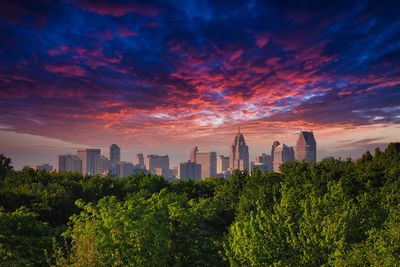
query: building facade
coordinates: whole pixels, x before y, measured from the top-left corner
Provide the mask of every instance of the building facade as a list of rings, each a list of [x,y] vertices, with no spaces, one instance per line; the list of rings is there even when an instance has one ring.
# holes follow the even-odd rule
[[[178,172],[178,179],[182,180],[185,179],[190,179],[199,180],[202,178],[201,175],[201,165],[197,163],[189,161],[188,162],[182,163],[179,165]]]
[[[82,161],[79,157],[75,155],[66,154],[64,155],[59,155],[59,162],[58,171],[60,172],[64,171],[71,172],[75,172],[82,173]]]
[[[217,158],[217,174],[220,174],[229,169],[229,157],[227,157],[223,155],[219,155]]]
[[[146,168],[151,174],[155,174],[155,169],[157,168],[161,168],[164,177],[167,178],[169,177],[169,156],[167,155],[162,156],[156,155],[148,155],[146,159]]]
[[[78,150],[78,156],[82,161],[82,171],[84,175],[88,174],[91,175],[95,174],[95,161],[96,157],[100,155],[101,151],[100,149],[90,148],[86,149],[82,149]]]
[[[110,171],[111,163],[110,165],[110,160],[108,160],[105,156],[101,155],[97,156],[96,155],[95,162],[95,174],[99,174],[97,175],[103,174]]]
[[[316,163],[316,155],[317,157],[316,149],[317,145],[312,131],[300,131],[297,141],[296,146],[296,160],[301,161],[305,160],[311,162]]]
[[[216,177],[217,173],[217,157],[216,152],[201,152],[197,151],[196,154],[196,162],[194,163],[197,163],[201,165],[201,179],[203,179],[211,177]]]
[[[230,169],[235,170],[237,169],[242,171],[250,169],[249,168],[249,151],[248,146],[247,146],[243,135],[240,131],[239,127],[239,131],[235,137],[233,143],[230,148],[230,152],[229,161],[230,161],[229,166]]]
[[[143,169],[145,168],[145,164],[144,157],[142,153],[138,153],[140,154],[136,154],[136,158],[135,162],[137,166],[137,169]]]
[[[121,161],[117,163],[117,177],[125,177],[129,176],[133,174],[133,164],[129,162]]]
[[[274,152],[273,171],[276,172],[280,172],[279,168],[282,163],[289,161],[294,160],[294,151],[293,147],[289,147],[283,143],[278,145],[274,148]]]
[[[272,171],[273,168],[272,163],[272,156],[265,153],[261,153],[255,157],[255,161],[252,168],[253,170],[256,165],[260,170],[265,171]]]
[[[116,176],[117,174],[117,165],[118,163],[121,159],[121,152],[120,147],[116,144],[112,144],[110,147],[110,153],[109,157],[110,163],[110,171],[113,176]]]

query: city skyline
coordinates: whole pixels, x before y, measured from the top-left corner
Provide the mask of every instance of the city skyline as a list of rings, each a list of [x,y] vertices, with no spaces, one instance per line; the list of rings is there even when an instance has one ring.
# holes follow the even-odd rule
[[[240,125],[245,133],[251,160],[260,153],[269,151],[274,140],[285,140],[285,144],[295,146],[297,133],[301,129],[313,130],[318,140],[318,160],[328,156],[357,158],[366,150],[371,150],[399,140],[400,132],[400,47],[398,4],[387,5],[374,1],[338,1],[322,4],[318,1],[307,1],[301,4],[283,4],[279,1],[155,1],[147,2],[125,1],[72,1],[54,0],[33,4],[26,0],[1,3],[0,17],[0,152],[11,158],[16,169],[48,162],[55,166],[58,153],[72,153],[81,148],[100,148],[107,157],[109,144],[117,143],[122,149],[121,159],[132,162],[137,153],[169,155],[173,166],[185,161],[189,150],[196,145],[204,151],[214,151],[228,157],[227,144],[231,143],[231,135]]]

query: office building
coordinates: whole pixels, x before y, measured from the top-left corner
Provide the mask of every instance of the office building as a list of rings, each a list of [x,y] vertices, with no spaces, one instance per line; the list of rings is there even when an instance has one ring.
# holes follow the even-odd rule
[[[162,175],[166,178],[170,177],[169,176],[169,156],[167,155],[162,156],[156,155],[148,155],[146,159],[146,168],[151,174],[155,174],[155,169],[157,168],[161,168],[162,170]]]
[[[316,163],[316,141],[314,137],[314,135],[312,131],[300,131],[297,141],[296,146],[296,160],[301,161],[303,160],[311,162]]]
[[[229,168],[229,157],[223,156],[224,155],[219,155],[217,158],[217,174],[223,173],[225,171]]]
[[[133,164],[129,162],[121,161],[117,163],[117,177],[125,177],[129,176],[133,174]]]
[[[256,167],[263,171],[272,171],[272,160],[271,156],[266,154],[267,153],[261,153],[255,157],[255,160],[253,164],[252,165],[252,170]]]
[[[278,145],[274,148],[274,154],[273,171],[276,172],[280,172],[279,168],[282,163],[292,160],[294,160],[294,151],[293,147],[289,147],[283,143]]]
[[[185,179],[190,179],[199,180],[202,178],[201,175],[201,165],[197,163],[189,161],[188,162],[182,163],[179,165],[178,172],[178,179],[182,180]]]
[[[60,172],[64,171],[71,172],[75,172],[82,173],[82,161],[79,157],[75,155],[66,154],[64,155],[59,155],[59,162],[58,171]]]
[[[136,158],[134,162],[135,162],[137,170],[138,169],[144,169],[145,167],[144,157],[142,153],[138,153],[140,154],[136,154]]]
[[[216,152],[201,152],[197,151],[195,154],[196,160],[195,164],[196,163],[200,164],[201,166],[201,179],[203,179],[211,177],[216,177],[217,173],[217,157]]]
[[[239,130],[234,139],[233,143],[230,148],[230,154],[229,158],[230,162],[229,167],[233,170],[237,169],[243,171],[247,169],[248,171],[249,167],[249,153],[248,146],[247,146],[243,135],[240,131],[240,127],[239,126]]]
[[[198,147],[196,146],[191,150],[190,155],[190,161],[192,162],[196,162],[196,155],[198,151]]]
[[[88,148],[90,149],[82,149],[78,150],[78,156],[82,161],[82,171],[84,175],[89,174],[95,174],[95,160],[96,156],[99,156],[101,152],[100,149]]]
[[[280,142],[278,141],[274,141],[271,148],[271,161],[273,165],[274,159],[274,153],[275,149],[279,144],[280,146]]]
[[[104,174],[110,171],[111,163],[110,165],[110,160],[108,160],[105,156],[101,155],[97,156],[96,155],[95,162],[95,174],[101,175],[99,174]]]
[[[121,159],[121,152],[120,147],[116,144],[112,144],[110,147],[110,153],[109,157],[110,163],[110,170],[112,175],[115,176],[117,175],[117,165],[118,163]]]
[[[53,166],[49,165],[51,164],[46,163],[45,164],[41,164],[36,166],[36,170],[44,170],[48,172],[51,172],[53,170]]]

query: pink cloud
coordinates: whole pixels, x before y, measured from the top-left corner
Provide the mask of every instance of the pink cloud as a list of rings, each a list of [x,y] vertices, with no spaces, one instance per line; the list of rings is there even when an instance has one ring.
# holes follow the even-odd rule
[[[104,2],[99,2],[93,3],[87,2],[89,3],[80,3],[78,4],[81,8],[94,13],[101,15],[108,15],[118,17],[124,16],[128,14],[133,13],[139,14],[143,16],[156,16],[160,11],[159,9],[154,7],[136,4],[125,5],[119,4],[115,2],[106,3]]]
[[[73,76],[82,77],[85,75],[85,71],[79,66],[73,65],[46,65],[44,68],[48,71],[54,73],[61,74],[65,76]]]

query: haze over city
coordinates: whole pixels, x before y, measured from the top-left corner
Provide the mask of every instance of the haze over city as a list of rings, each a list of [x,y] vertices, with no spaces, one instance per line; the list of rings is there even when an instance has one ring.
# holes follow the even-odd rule
[[[120,145],[123,160],[132,161],[137,153],[169,155],[171,167],[188,159],[190,150],[197,145],[202,151],[215,151],[219,154],[229,155],[229,148],[239,125],[246,139],[252,161],[257,153],[270,152],[272,141],[279,140],[294,146],[300,129],[313,131],[318,143],[317,160],[330,156],[356,158],[368,149],[383,148],[390,142],[400,140],[400,120],[400,21],[396,4],[390,7],[377,1],[348,1],[325,3],[314,1],[302,1],[301,5],[259,1],[236,2],[228,1],[37,1],[5,2],[0,3],[0,152],[12,158],[15,169],[47,162],[57,167],[57,155],[64,153],[75,153],[78,148],[94,147],[101,148],[104,155],[108,155],[108,147],[113,143]]]

